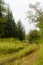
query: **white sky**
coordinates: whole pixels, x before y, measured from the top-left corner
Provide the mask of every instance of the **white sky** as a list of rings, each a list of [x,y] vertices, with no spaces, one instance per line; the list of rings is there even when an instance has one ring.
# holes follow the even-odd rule
[[[26,19],[25,21],[26,15],[27,10],[28,12],[29,7],[29,3],[34,3],[38,1],[42,3],[40,4],[43,4],[43,0],[5,0],[6,3],[10,5],[11,11],[12,9],[13,15],[14,16],[16,23],[20,18],[22,22],[25,27],[26,33],[29,31],[31,30],[29,29],[34,29],[34,25],[32,24],[30,25]]]

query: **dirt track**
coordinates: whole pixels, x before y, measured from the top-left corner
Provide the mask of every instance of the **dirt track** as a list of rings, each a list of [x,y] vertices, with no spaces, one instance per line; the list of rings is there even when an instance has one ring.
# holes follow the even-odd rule
[[[37,48],[34,52],[29,55],[29,56],[31,55],[33,56],[29,59],[30,60],[22,65],[32,65],[38,57],[38,54],[40,47],[41,46],[37,45]]]

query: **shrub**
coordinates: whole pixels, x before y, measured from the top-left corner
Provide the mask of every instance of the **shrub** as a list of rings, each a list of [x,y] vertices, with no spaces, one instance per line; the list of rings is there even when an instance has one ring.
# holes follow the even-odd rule
[[[40,37],[40,32],[36,30],[31,30],[28,35],[27,38],[30,44],[31,43],[39,43]]]

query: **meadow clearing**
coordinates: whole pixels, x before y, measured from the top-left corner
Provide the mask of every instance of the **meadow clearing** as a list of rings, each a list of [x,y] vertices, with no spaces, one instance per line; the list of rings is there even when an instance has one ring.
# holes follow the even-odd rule
[[[9,39],[0,39],[0,65],[19,65],[20,64],[21,65],[22,63],[27,61],[28,60],[29,60],[28,56],[26,59],[26,55],[27,56],[33,52],[34,52],[35,49],[36,51],[36,44],[29,44],[24,41],[20,41],[16,39],[11,38]],[[30,55],[30,57],[31,57],[31,56]],[[22,60],[22,58],[23,58],[23,59]]]
[[[10,39],[9,38],[8,39],[0,39],[0,65],[43,65],[43,43],[42,44],[39,44],[40,47],[39,50],[37,49],[37,45],[36,44],[29,44],[29,43],[26,43],[26,41],[21,41],[17,39],[10,38]],[[37,50],[38,50],[38,54],[37,54]],[[30,61],[30,64],[29,64]],[[36,56],[35,55],[36,55]],[[36,58],[35,58],[36,57]]]

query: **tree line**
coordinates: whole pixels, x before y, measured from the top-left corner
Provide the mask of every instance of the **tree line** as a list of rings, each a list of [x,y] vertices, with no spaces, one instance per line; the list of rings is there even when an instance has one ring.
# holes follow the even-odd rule
[[[14,18],[13,17],[12,11],[10,9],[9,5],[5,5],[7,4],[3,1],[5,0],[0,0],[0,38],[11,38],[11,37],[15,38],[19,38],[20,40],[24,40],[25,38],[25,31],[23,26],[21,22],[21,21],[20,19],[16,25]]]
[[[14,18],[13,17],[12,11],[10,9],[9,5],[6,5],[4,1],[5,0],[0,0],[0,38],[12,38],[10,37],[21,39],[19,40],[24,40],[25,38],[25,31],[23,26],[21,22],[21,21],[20,19],[16,25]],[[38,2],[34,4],[30,4],[29,9],[29,11],[27,13],[27,17],[29,20],[29,22],[36,23],[36,27],[40,28],[39,29],[39,31],[35,30],[31,30],[27,36],[28,39],[30,43],[34,41],[34,42],[39,43],[37,42],[40,38],[43,39],[43,10],[40,6],[40,3]]]

